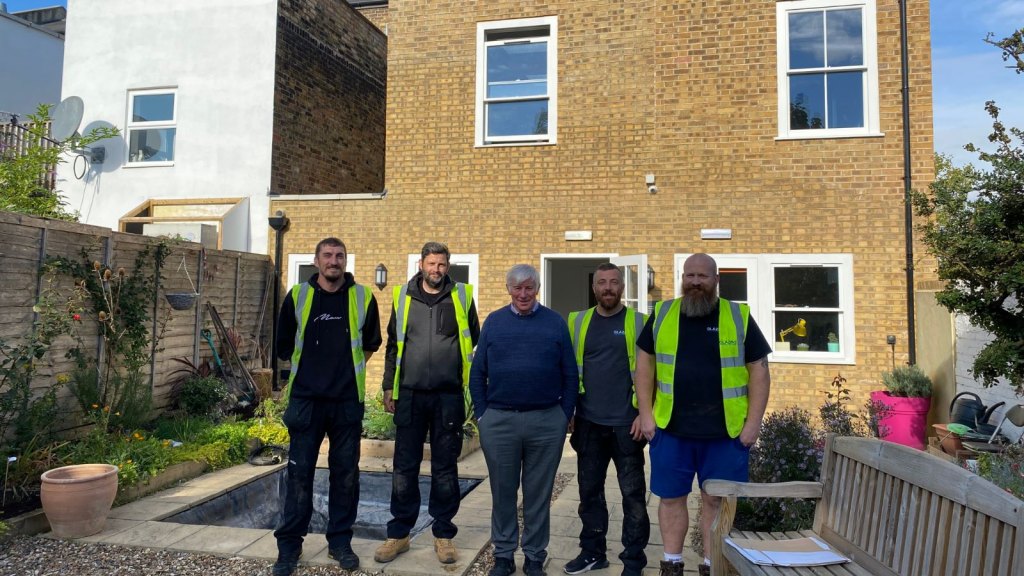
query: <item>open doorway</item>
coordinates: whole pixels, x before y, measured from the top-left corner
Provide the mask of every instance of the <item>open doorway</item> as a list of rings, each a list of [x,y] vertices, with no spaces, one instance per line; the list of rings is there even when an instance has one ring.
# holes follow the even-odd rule
[[[541,256],[541,290],[540,299],[542,303],[566,318],[570,312],[586,309],[596,304],[591,287],[594,272],[598,265],[609,262],[615,254],[547,254]]]

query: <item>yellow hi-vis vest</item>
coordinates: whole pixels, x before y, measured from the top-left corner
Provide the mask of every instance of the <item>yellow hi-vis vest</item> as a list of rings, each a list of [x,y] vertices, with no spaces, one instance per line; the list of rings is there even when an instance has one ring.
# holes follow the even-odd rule
[[[455,311],[462,362],[462,382],[464,389],[468,388],[470,372],[473,359],[473,345],[471,331],[469,325],[468,312],[473,300],[473,285],[456,282],[451,293]],[[392,397],[398,400],[401,367],[404,350],[406,334],[408,327],[408,318],[412,297],[408,295],[408,283],[393,288],[393,305],[396,321],[397,353],[395,363],[395,373],[392,391]]]
[[[568,324],[571,329],[570,334],[574,348],[579,376],[579,394],[585,394],[585,389],[583,381],[583,372],[584,352],[587,330],[597,307],[593,307],[583,311],[571,312],[568,317]],[[635,309],[626,306],[626,315],[624,320],[625,342],[631,379],[634,383],[634,396],[635,394],[636,340],[648,317],[641,313],[637,313]]]
[[[718,331],[723,400],[727,431],[730,437],[735,438],[739,436],[745,421],[748,409],[748,373],[745,362],[745,339],[749,316],[749,306],[724,299],[719,299],[719,322]],[[653,327],[656,363],[656,389],[653,412],[656,425],[663,430],[670,421],[673,405],[674,374],[677,367],[676,355],[678,347],[681,298],[666,302],[658,302],[655,307],[655,319]]]
[[[370,304],[369,290],[362,285],[354,284],[350,289],[348,300],[348,314],[351,349],[359,401],[363,403],[365,395],[365,386],[366,366],[362,340],[362,331]],[[291,360],[291,369],[285,397],[290,397],[291,386],[297,374],[302,353],[304,340],[304,334],[312,306],[313,289],[307,281],[292,288],[291,295],[293,300],[298,327],[296,332],[294,349]]]

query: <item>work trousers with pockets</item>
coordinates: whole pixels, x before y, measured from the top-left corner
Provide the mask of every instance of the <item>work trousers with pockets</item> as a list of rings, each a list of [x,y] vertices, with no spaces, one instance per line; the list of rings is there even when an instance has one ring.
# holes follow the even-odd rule
[[[582,523],[580,546],[583,552],[595,556],[606,556],[609,515],[605,494],[605,483],[609,463],[614,462],[622,498],[623,516],[621,537],[624,550],[618,555],[624,566],[635,572],[642,571],[648,562],[644,551],[650,538],[650,522],[645,499],[646,493],[644,441],[633,441],[629,426],[604,426],[576,416],[570,442],[577,455],[580,504],[578,510]]]
[[[320,448],[325,435],[329,440],[328,464],[329,468],[328,523],[326,537],[330,550],[350,547],[353,534],[352,526],[356,518],[359,498],[359,466],[360,444],[364,406],[359,402],[332,402],[292,397],[282,419],[289,430],[290,442],[284,505],[280,524],[275,533],[280,557],[298,557],[313,514],[313,494],[315,471]]]
[[[432,531],[436,538],[453,539],[458,531],[452,521],[459,510],[460,500],[457,460],[462,448],[462,428],[466,417],[463,392],[440,392],[401,390],[397,402],[395,416],[396,432],[393,481],[390,510],[393,517],[387,524],[387,537],[397,539],[408,536],[417,519],[421,503],[419,476],[425,441],[429,432],[431,455],[431,488],[429,496],[428,511],[433,520]]]
[[[489,408],[478,423],[481,442],[488,470],[492,496],[491,534],[495,557],[512,560],[519,541],[517,514],[518,494],[521,483],[523,495],[523,530],[521,543],[526,559],[543,563],[547,556],[547,548],[550,537],[550,502],[554,481],[565,440],[568,421],[561,406],[522,412]]]

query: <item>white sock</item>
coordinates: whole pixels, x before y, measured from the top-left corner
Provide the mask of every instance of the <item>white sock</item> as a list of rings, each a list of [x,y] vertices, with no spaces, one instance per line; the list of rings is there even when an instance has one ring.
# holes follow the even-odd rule
[[[663,554],[664,557],[664,561],[674,563],[678,563],[682,562],[682,553],[676,554],[671,554],[667,552]]]
[[[703,564],[707,566],[710,566],[711,564],[710,559],[707,557],[706,556],[703,560]]]

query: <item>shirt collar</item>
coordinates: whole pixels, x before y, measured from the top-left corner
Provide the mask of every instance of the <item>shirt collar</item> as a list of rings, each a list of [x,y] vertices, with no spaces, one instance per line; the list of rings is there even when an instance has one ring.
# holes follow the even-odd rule
[[[529,316],[534,314],[538,309],[540,305],[536,300],[533,306],[529,313],[525,314],[520,313],[513,304],[510,303],[509,307],[513,314],[517,316]]]

